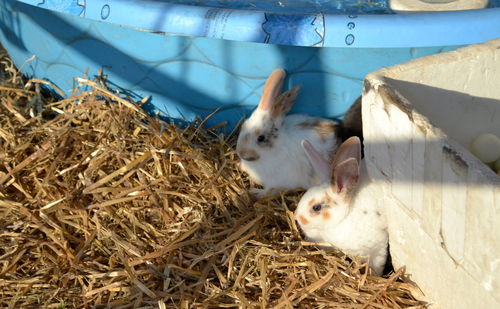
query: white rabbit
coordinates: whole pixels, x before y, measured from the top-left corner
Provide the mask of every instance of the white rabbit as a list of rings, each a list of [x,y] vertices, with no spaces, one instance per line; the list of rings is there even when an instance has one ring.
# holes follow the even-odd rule
[[[382,211],[377,204],[374,192],[370,186],[371,182],[367,174],[365,163],[361,158],[361,143],[358,137],[350,137],[340,145],[335,155],[331,165],[306,141],[302,141],[302,145],[312,164],[325,181],[321,184],[310,188],[302,197],[295,212],[295,217],[306,236],[314,242],[326,242],[350,255],[369,257],[369,265],[377,275],[381,275],[387,259],[388,245],[387,223]]]
[[[285,116],[292,106],[299,90],[299,86],[280,94],[286,74],[284,70],[278,69],[271,74],[266,81],[261,99],[257,108],[243,124],[238,139],[236,149],[238,155],[241,160],[240,167],[245,172],[256,182],[262,184],[264,188],[251,190],[258,198],[275,191],[299,188],[306,189],[320,182],[304,152],[300,145],[301,140],[308,139],[324,157],[330,158],[340,141],[335,134],[339,129],[339,123],[335,121],[301,114]]]

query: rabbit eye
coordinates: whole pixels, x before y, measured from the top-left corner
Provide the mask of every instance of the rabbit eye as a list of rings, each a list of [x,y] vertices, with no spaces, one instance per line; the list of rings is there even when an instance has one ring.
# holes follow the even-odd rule
[[[316,204],[312,206],[312,210],[315,212],[317,212],[321,211],[322,207],[322,204]]]
[[[266,139],[267,138],[263,135],[259,135],[257,138],[257,142],[260,143],[264,142]]]

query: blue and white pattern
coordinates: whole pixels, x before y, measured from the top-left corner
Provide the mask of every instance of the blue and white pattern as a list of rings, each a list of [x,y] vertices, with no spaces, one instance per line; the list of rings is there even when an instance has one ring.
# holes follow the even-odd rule
[[[26,2],[31,2],[31,4],[35,4],[40,7],[44,8],[58,11],[80,16],[85,16],[85,4],[86,0],[38,0],[36,1],[23,1]]]
[[[294,15],[272,14],[265,14],[266,20],[262,26],[263,29],[266,34],[265,43],[287,45],[312,46],[322,46],[324,41],[324,33],[325,29],[324,24],[324,17],[322,14],[312,15]]]

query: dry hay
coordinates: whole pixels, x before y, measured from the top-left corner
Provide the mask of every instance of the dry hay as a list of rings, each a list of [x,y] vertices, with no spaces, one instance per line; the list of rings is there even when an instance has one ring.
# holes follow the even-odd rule
[[[333,255],[302,241],[292,214],[301,192],[292,192],[256,202],[249,197],[247,177],[237,170],[237,158],[234,151],[235,133],[226,135],[200,128],[200,123],[182,129],[145,115],[135,103],[122,99],[106,89],[102,83],[80,79],[81,84],[92,86],[90,91],[59,101],[42,96],[36,81],[25,87],[11,64],[2,59],[9,69],[9,82],[2,83],[0,105],[0,306],[7,308],[246,308],[423,308],[424,304],[411,296],[419,290],[409,283],[402,268],[385,278],[371,276],[362,263]]]

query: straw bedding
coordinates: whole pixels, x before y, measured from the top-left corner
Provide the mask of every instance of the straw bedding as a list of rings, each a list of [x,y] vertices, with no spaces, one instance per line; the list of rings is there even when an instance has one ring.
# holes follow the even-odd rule
[[[292,215],[302,192],[294,191],[257,201],[248,196],[249,180],[238,169],[234,148],[236,133],[224,134],[202,127],[202,121],[180,128],[144,114],[139,107],[141,103],[123,99],[107,89],[101,80],[78,79],[85,91],[60,101],[43,95],[36,80],[25,83],[7,58],[2,57],[4,80],[0,87],[0,306],[4,308],[424,308],[424,304],[413,297],[420,291],[407,280],[402,268],[384,278],[371,276],[365,265],[356,260],[338,256],[303,241]]]

